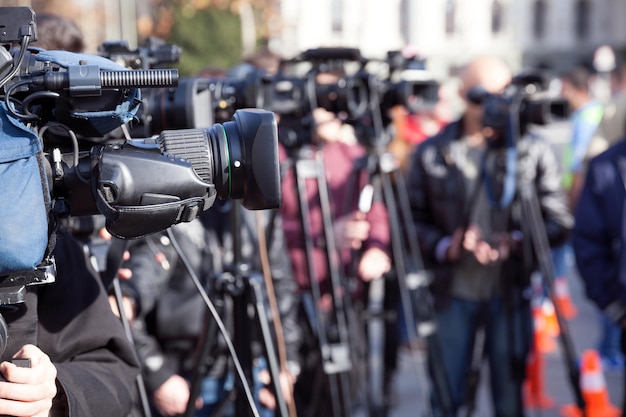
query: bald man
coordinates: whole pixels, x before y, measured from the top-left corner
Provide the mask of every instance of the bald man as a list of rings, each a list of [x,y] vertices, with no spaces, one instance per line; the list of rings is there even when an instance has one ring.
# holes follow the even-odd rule
[[[438,134],[419,145],[411,156],[407,182],[407,190],[414,219],[414,231],[418,237],[425,265],[433,272],[434,279],[431,288],[435,301],[438,335],[445,373],[449,381],[454,411],[466,404],[467,376],[476,347],[480,346],[489,363],[494,415],[500,417],[518,417],[523,415],[521,387],[524,377],[526,358],[532,335],[532,324],[527,290],[531,274],[536,268],[531,246],[528,225],[521,216],[520,203],[517,193],[506,209],[496,209],[492,200],[499,201],[502,194],[506,163],[504,146],[487,146],[494,137],[492,129],[483,126],[483,106],[467,99],[468,92],[477,87],[493,94],[499,94],[511,82],[511,71],[503,61],[495,57],[482,56],[473,60],[462,70],[460,93],[466,100],[466,110],[459,120],[448,125]],[[550,242],[554,244],[564,241],[572,223],[557,171],[557,161],[548,144],[539,138],[525,135],[516,142],[518,162],[517,177],[530,176],[535,184]],[[474,344],[479,329],[486,337],[484,345]],[[494,196],[486,192],[485,178],[489,179]],[[435,407],[436,415],[442,415],[440,407]]]

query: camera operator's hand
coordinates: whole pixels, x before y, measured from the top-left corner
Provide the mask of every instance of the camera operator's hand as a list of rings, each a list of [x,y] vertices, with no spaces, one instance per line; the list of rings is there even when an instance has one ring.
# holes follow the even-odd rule
[[[6,380],[0,383],[0,415],[8,415],[18,417],[49,417],[53,402],[53,398],[57,395],[56,380],[57,371],[47,355],[34,345],[25,345],[15,354],[13,358],[30,358],[30,368],[19,367],[9,362],[1,362],[0,371]]]
[[[315,122],[314,139],[312,140],[324,143],[329,143],[341,141],[345,138],[343,138],[342,128],[343,124],[336,114],[325,109],[321,108],[315,108],[312,113]]]
[[[118,278],[124,280],[128,280],[132,278],[132,271],[127,268],[120,268],[117,273]],[[98,232],[99,237],[105,240],[111,240],[113,236],[105,228],[101,228]],[[123,260],[126,261],[130,258],[130,251],[125,251],[123,255]]]
[[[381,249],[373,246],[364,252],[358,264],[358,273],[361,278],[362,279],[367,282],[379,278],[391,269],[391,261],[387,253]]]
[[[131,298],[123,295],[122,300],[122,307],[124,311],[126,318],[130,321],[134,320],[136,316],[136,305],[135,301]],[[117,300],[114,295],[109,295],[109,303],[114,314],[118,317],[120,317],[120,314],[118,306]]]
[[[492,236],[492,240],[496,249],[498,253],[498,260],[501,261],[507,260],[510,256],[514,248],[514,243],[509,233],[503,232],[505,233],[497,233]]]
[[[293,401],[293,390],[296,379],[294,375],[287,370],[282,370],[279,375],[279,379],[283,397],[287,405]],[[259,392],[259,400],[262,405],[271,410],[276,409],[276,399],[272,393],[268,388],[262,388]],[[266,369],[264,369],[259,372],[258,377],[261,383],[265,385],[269,385],[271,381],[270,372]]]
[[[487,265],[499,260],[499,255],[498,250],[492,247],[489,243],[484,240],[482,230],[477,225],[470,225],[463,234],[463,229],[457,229],[452,237],[450,244],[446,252],[446,259],[449,261],[459,261],[461,254],[461,250],[471,253],[480,265]]]
[[[335,238],[338,248],[343,248],[360,249],[364,240],[368,239],[370,228],[370,224],[365,218],[365,214],[361,212],[355,212],[343,216],[333,222]]]
[[[190,394],[190,390],[188,382],[182,377],[178,375],[173,375],[163,383],[153,394],[153,402],[159,413],[164,416],[172,416],[184,414]],[[196,403],[196,407],[200,408],[202,404],[200,398]]]
[[[478,226],[470,226],[467,230],[464,237],[463,246],[464,249],[472,254],[480,265],[488,265],[498,260],[499,256],[498,250],[494,248],[487,242],[484,239],[482,231]]]

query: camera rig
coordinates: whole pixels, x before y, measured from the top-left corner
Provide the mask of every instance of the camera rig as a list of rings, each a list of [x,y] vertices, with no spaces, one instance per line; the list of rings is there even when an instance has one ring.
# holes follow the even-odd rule
[[[251,209],[276,208],[280,200],[276,122],[272,113],[257,109],[239,110],[234,113],[234,120],[204,128],[165,130],[151,137],[131,138],[126,125],[137,117],[142,92],[155,88],[174,88],[178,82],[178,71],[169,69],[128,69],[102,56],[30,48],[29,43],[36,39],[35,13],[29,7],[2,7],[0,11],[0,21],[4,29],[0,35],[0,85],[3,141],[5,146],[0,146],[0,164],[7,161],[12,140],[29,139],[27,149],[36,151],[33,158],[44,195],[37,198],[23,191],[23,204],[36,207],[46,217],[38,235],[29,237],[40,263],[18,263],[25,253],[1,245],[0,256],[4,260],[8,252],[17,261],[5,263],[0,270],[1,283],[22,291],[23,285],[14,286],[12,282],[48,281],[54,277],[54,264],[51,254],[54,234],[60,217],[104,213],[107,229],[119,238],[136,238],[165,229],[180,222],[192,220],[211,206],[216,198],[241,199],[244,206]],[[3,235],[15,234],[15,229],[6,223],[0,230]],[[28,212],[18,210],[2,214],[27,216]],[[12,167],[19,166],[20,159],[8,160]],[[10,192],[15,184],[4,184]],[[15,241],[25,240],[24,236],[16,236]]]
[[[438,84],[426,70],[424,61],[415,57],[407,58],[397,51],[389,51],[385,60],[368,59],[356,48],[338,48],[310,48],[292,59],[282,61],[278,75],[263,78],[263,106],[280,114],[279,141],[289,149],[311,143],[312,110],[320,107],[336,114],[344,121],[355,128],[358,140],[367,148],[381,146],[381,131],[391,123],[389,112],[394,106],[403,105],[411,112],[418,112],[432,108],[438,97]],[[325,74],[332,74],[336,79],[330,82],[323,80]]]
[[[556,119],[562,119],[566,117],[568,112],[568,103],[561,97],[555,97],[549,93],[545,75],[538,72],[523,72],[514,77],[503,93],[499,94],[491,94],[481,88],[474,88],[468,92],[468,99],[475,104],[482,104],[484,109],[483,125],[494,129],[494,134],[499,137],[504,138],[506,134],[511,133],[511,137],[518,137],[526,132],[529,125],[545,125]],[[515,131],[507,132],[507,126],[511,121],[512,117]]]

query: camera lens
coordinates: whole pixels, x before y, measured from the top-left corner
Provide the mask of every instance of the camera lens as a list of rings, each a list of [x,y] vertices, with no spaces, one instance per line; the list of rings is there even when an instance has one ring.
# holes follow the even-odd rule
[[[219,199],[241,199],[244,206],[249,209],[268,209],[278,207],[281,200],[280,177],[278,157],[278,142],[276,121],[273,112],[256,109],[236,110],[233,121],[216,124],[207,129],[166,130],[160,133],[159,141],[162,151],[185,159],[191,163],[196,174],[200,179],[215,186]]]

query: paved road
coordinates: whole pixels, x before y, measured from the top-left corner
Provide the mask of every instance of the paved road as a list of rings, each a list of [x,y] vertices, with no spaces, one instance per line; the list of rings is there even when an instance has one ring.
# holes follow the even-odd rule
[[[569,286],[572,298],[578,310],[577,316],[569,322],[572,341],[578,356],[585,349],[595,349],[599,336],[599,320],[597,310],[586,298],[580,280],[576,274],[572,259],[570,259]],[[560,409],[562,405],[575,403],[573,393],[567,378],[567,370],[564,364],[562,351],[559,346],[553,353],[544,354],[545,364],[544,375],[545,393],[554,399],[555,405],[551,408],[543,410],[528,409],[527,416],[557,417],[561,416]],[[405,352],[401,352],[399,371],[394,381],[395,405],[391,413],[391,417],[413,417],[420,416],[419,411],[423,405],[419,400],[421,396],[420,388],[416,382],[416,375],[413,358]],[[621,372],[604,372],[609,392],[611,402],[615,405],[621,404],[622,398],[623,376]],[[556,153],[560,151],[567,139],[568,129],[566,124],[560,123],[540,129],[553,142]],[[477,406],[474,416],[485,417],[492,415],[490,401],[484,382],[479,391]],[[483,377],[487,379],[487,372],[482,372]]]

